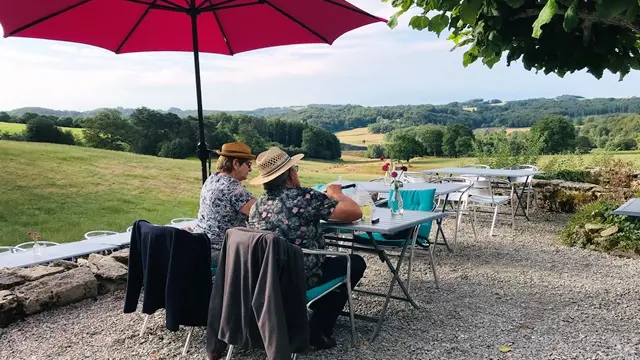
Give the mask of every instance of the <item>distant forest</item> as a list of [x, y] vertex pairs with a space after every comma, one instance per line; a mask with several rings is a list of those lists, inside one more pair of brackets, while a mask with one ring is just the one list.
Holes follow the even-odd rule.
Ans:
[[[640, 113], [640, 97], [618, 99], [614, 98], [606, 98], [586, 99], [580, 96], [564, 95], [552, 99], [542, 98], [504, 102], [497, 99], [490, 100], [478, 99], [441, 105], [407, 105], [372, 107], [367, 107], [356, 105], [314, 105], [256, 109], [249, 111], [229, 111], [225, 113], [236, 115], [246, 115], [286, 121], [301, 122], [321, 127], [332, 132], [346, 130], [368, 126], [372, 133], [387, 133], [395, 129], [428, 124], [444, 125], [459, 124], [464, 125], [472, 129], [498, 127], [530, 127], [537, 121], [551, 115], [560, 115], [576, 121], [589, 116], [631, 113]], [[18, 119], [26, 113], [53, 116], [65, 120], [59, 126], [81, 127], [80, 122], [74, 119], [96, 116], [102, 109], [87, 112], [69, 111], [62, 111], [40, 108], [23, 108], [0, 113], [0, 122], [4, 118]], [[171, 108], [166, 111], [184, 118], [195, 115], [195, 111]], [[116, 108], [126, 118], [134, 113], [135, 109]], [[221, 113], [220, 111], [204, 111], [208, 116]]]

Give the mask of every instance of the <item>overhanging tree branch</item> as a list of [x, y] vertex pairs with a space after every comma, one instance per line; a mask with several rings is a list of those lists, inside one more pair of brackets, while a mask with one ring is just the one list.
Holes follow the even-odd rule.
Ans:
[[[584, 11], [580, 11], [577, 17], [586, 22], [595, 23], [599, 23], [627, 28], [631, 30], [636, 34], [640, 34], [640, 23], [632, 22], [620, 16], [616, 16], [610, 19], [606, 19], [600, 18], [597, 14]], [[540, 13], [542, 9], [527, 9], [511, 17], [511, 20], [515, 20], [524, 18], [537, 17]], [[556, 15], [564, 15], [566, 10], [562, 9], [558, 9]]]

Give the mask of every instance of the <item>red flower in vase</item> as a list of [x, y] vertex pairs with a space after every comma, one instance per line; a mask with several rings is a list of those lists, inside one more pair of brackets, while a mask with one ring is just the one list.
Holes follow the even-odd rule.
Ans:
[[392, 177], [395, 178], [399, 175], [398, 174], [396, 171], [393, 171], [391, 174]]
[[384, 161], [385, 159], [383, 155], [381, 158], [380, 156], [380, 161]]
[[401, 169], [403, 172], [409, 171], [408, 170], [407, 166], [402, 166]]
[[386, 171], [385, 172], [389, 170], [390, 165], [387, 163], [388, 164], [384, 164], [382, 167], [382, 171]]

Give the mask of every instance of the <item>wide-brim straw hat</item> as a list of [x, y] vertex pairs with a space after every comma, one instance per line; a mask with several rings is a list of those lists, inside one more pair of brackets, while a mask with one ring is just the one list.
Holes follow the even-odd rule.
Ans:
[[249, 182], [253, 185], [258, 185], [266, 183], [276, 178], [298, 163], [304, 156], [304, 154], [298, 154], [290, 157], [286, 152], [277, 147], [272, 147], [257, 156], [256, 165], [260, 175]]
[[242, 159], [248, 159], [253, 160], [257, 157], [251, 153], [251, 148], [247, 145], [241, 142], [234, 142], [230, 143], [227, 143], [223, 145], [221, 150], [216, 150], [217, 155]]

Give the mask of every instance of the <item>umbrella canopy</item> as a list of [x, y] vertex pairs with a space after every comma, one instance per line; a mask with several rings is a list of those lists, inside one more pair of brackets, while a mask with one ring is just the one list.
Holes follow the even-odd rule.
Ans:
[[24, 37], [65, 41], [92, 45], [118, 53], [157, 51], [184, 51], [193, 52], [194, 58], [199, 127], [198, 155], [202, 163], [203, 182], [207, 179], [206, 163], [209, 153], [204, 138], [204, 125], [200, 78], [199, 52], [231, 55], [257, 49], [285, 45], [309, 43], [324, 43], [331, 44], [344, 33], [365, 25], [386, 20], [372, 15], [343, 0], [44, 0], [0, 0], [0, 23], [3, 28], [5, 37]]

